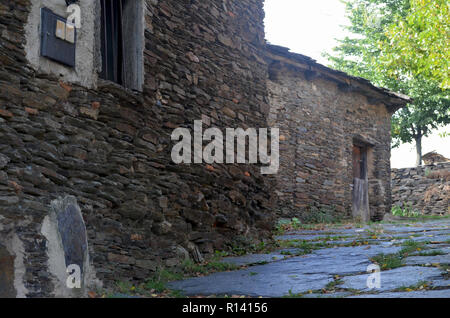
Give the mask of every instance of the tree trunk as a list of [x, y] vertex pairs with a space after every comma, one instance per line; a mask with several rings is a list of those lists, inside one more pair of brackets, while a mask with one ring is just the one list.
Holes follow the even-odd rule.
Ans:
[[422, 165], [422, 134], [420, 130], [417, 136], [415, 137], [416, 147], [417, 158], [416, 161], [416, 166], [418, 167]]

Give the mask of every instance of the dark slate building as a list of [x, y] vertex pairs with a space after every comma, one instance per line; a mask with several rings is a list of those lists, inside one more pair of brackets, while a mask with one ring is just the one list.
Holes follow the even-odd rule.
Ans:
[[[351, 217], [353, 176], [359, 180], [360, 206], [370, 206], [370, 216], [379, 220], [390, 205], [389, 175], [390, 114], [408, 102], [407, 98], [374, 87], [369, 83], [323, 67], [306, 58], [265, 44], [263, 1], [199, 0], [110, 0], [80, 1], [78, 5], [68, 7], [65, 0], [0, 0], [0, 296], [15, 297], [81, 296], [94, 287], [109, 287], [119, 280], [144, 281], [161, 266], [173, 267], [189, 258], [199, 261], [218, 250], [225, 250], [233, 244], [245, 244], [269, 237], [279, 210], [284, 215], [305, 214], [309, 205], [332, 206], [344, 216]], [[176, 164], [171, 160], [172, 132], [177, 128], [193, 129], [195, 120], [202, 120], [204, 128], [263, 128], [281, 126], [280, 172], [276, 175], [262, 175], [260, 165], [238, 164]]]
[[365, 79], [353, 77], [341, 72], [326, 67], [303, 55], [291, 53], [286, 48], [275, 46], [268, 46], [269, 79], [267, 83], [270, 105], [269, 126], [280, 126], [280, 171], [277, 175], [277, 188], [279, 195], [279, 208], [284, 216], [307, 216], [315, 213], [329, 218], [352, 217], [357, 221], [382, 220], [384, 215], [391, 212], [390, 160], [391, 156], [391, 115], [410, 101], [409, 97], [376, 87]]

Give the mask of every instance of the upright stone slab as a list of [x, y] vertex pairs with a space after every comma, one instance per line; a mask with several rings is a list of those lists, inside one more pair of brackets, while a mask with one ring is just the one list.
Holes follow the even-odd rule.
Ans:
[[[94, 281], [94, 277], [89, 265], [88, 244], [86, 228], [80, 208], [75, 197], [71, 196], [58, 199], [51, 202], [51, 207], [49, 215], [45, 219], [42, 228], [42, 232], [47, 239], [48, 268], [53, 277], [54, 289], [54, 296], [59, 297], [83, 297], [86, 293], [86, 286]], [[71, 284], [76, 284], [78, 281], [80, 287], [71, 288]]]
[[87, 239], [85, 223], [82, 217], [80, 209], [76, 203], [76, 201], [72, 203], [72, 198], [68, 197], [63, 202], [59, 202], [53, 206], [57, 216], [59, 234], [60, 234], [64, 251], [65, 261], [67, 267], [71, 265], [78, 265], [83, 273], [83, 269], [87, 251]]

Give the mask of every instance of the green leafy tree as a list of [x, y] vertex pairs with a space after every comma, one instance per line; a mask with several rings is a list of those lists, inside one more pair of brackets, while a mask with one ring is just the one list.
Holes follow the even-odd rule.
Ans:
[[414, 103], [398, 111], [392, 118], [392, 134], [394, 137], [394, 147], [398, 146], [402, 143], [408, 143], [415, 142], [417, 154], [417, 165], [422, 164], [422, 138], [427, 136], [441, 125], [450, 124], [450, 105], [448, 96], [438, 86], [435, 82], [427, 82], [424, 78], [415, 82], [411, 80], [402, 83], [411, 85], [405, 89], [409, 94], [415, 98]]
[[[440, 126], [450, 123], [450, 108], [448, 84], [449, 25], [448, 21], [448, 3], [444, 0], [345, 0], [347, 14], [351, 24], [346, 28], [352, 35], [340, 40], [332, 55], [326, 54], [333, 67], [353, 75], [370, 79], [375, 85], [387, 87], [392, 90], [406, 94], [413, 98], [414, 102], [398, 112], [393, 116], [392, 125], [393, 146], [396, 147], [403, 143], [415, 142], [417, 151], [417, 165], [422, 164], [422, 138], [427, 136]], [[447, 15], [440, 13], [438, 9], [443, 9]]]
[[379, 42], [384, 54], [381, 57], [381, 65], [391, 72], [391, 76], [395, 76], [401, 74], [410, 74], [414, 76], [422, 76], [426, 78], [432, 78], [440, 83], [441, 88], [446, 89], [450, 88], [450, 69], [449, 65], [450, 55], [449, 43], [450, 39], [450, 2], [447, 0], [410, 0], [410, 13], [405, 17], [399, 15], [396, 17], [397, 21], [387, 27], [386, 32], [389, 42]]

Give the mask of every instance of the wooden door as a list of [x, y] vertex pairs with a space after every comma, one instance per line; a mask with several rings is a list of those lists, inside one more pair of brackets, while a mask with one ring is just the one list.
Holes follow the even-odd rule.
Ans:
[[353, 182], [352, 205], [352, 211], [354, 219], [363, 222], [368, 222], [370, 219], [368, 192], [367, 163], [367, 148], [355, 145], [353, 147]]

